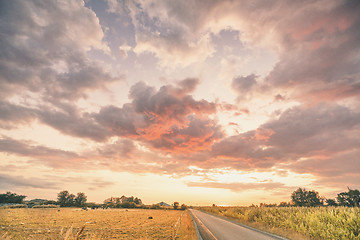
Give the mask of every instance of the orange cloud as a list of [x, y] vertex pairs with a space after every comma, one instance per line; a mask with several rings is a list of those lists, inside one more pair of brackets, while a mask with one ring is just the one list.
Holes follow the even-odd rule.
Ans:
[[269, 129], [262, 128], [258, 128], [255, 132], [255, 135], [254, 136], [256, 140], [261, 141], [265, 141], [265, 142], [269, 140], [271, 136], [275, 133], [273, 130]]

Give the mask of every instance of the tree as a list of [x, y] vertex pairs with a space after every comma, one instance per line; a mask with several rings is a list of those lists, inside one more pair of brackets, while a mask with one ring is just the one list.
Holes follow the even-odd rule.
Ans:
[[323, 204], [321, 197], [320, 198], [319, 193], [313, 190], [314, 191], [308, 191], [302, 188], [298, 188], [297, 190], [292, 193], [291, 197], [293, 202], [295, 206], [303, 206], [310, 207], [319, 206]]
[[142, 203], [141, 199], [140, 199], [136, 197], [135, 196], [134, 202], [135, 204], [142, 205]]
[[179, 207], [179, 202], [174, 202], [173, 205], [173, 207], [176, 211]]
[[27, 197], [23, 195], [18, 195], [15, 193], [7, 192], [4, 194], [0, 194], [0, 203], [23, 203], [23, 200]]
[[286, 202], [280, 202], [278, 206], [281, 207], [287, 207], [291, 206], [291, 204]]
[[355, 207], [359, 207], [360, 205], [360, 191], [356, 189], [354, 190], [348, 188], [348, 192], [342, 192], [338, 194], [337, 199], [339, 205], [342, 206]]
[[74, 201], [75, 206], [80, 207], [84, 207], [86, 203], [87, 199], [87, 195], [86, 197], [85, 193], [81, 192], [79, 192], [75, 198]]
[[133, 196], [129, 197], [124, 196], [118, 197], [112, 197], [105, 200], [104, 199], [104, 204], [109, 207], [113, 207], [120, 208], [120, 207], [125, 208], [130, 208], [141, 207], [139, 206], [143, 204], [142, 203], [141, 199], [136, 197], [134, 198]]
[[326, 199], [326, 202], [328, 206], [337, 206], [337, 204], [335, 200], [333, 199]]
[[293, 202], [295, 206], [305, 206], [306, 202], [306, 190], [301, 188], [298, 188], [297, 190], [292, 193], [291, 197]]
[[74, 205], [74, 200], [75, 196], [72, 194], [71, 194], [66, 190], [65, 190], [58, 193], [57, 200], [57, 201], [61, 207], [70, 207]]
[[307, 206], [316, 207], [314, 206], [319, 206], [323, 205], [323, 202], [320, 196], [319, 197], [319, 193], [314, 191], [307, 191], [307, 198], [306, 196], [307, 202]]
[[182, 204], [180, 208], [182, 210], [186, 210], [187, 208], [188, 207], [184, 204]]

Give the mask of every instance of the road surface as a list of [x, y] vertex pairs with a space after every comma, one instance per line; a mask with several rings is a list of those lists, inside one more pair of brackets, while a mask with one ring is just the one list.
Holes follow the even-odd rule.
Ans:
[[199, 234], [200, 234], [203, 240], [264, 240], [279, 240], [283, 238], [268, 234], [248, 228], [212, 215], [193, 209], [189, 209], [199, 230]]

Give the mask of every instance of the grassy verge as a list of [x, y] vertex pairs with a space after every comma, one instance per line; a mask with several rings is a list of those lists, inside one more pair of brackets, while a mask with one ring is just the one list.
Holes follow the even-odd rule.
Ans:
[[197, 240], [196, 230], [195, 230], [193, 221], [188, 210], [186, 210], [185, 212], [184, 210], [179, 221], [179, 225], [177, 230], [176, 239], [189, 240]]
[[349, 239], [360, 240], [360, 208], [333, 207], [304, 208], [289, 207], [285, 208], [279, 207], [268, 208], [250, 207], [200, 207], [201, 210], [236, 220], [244, 224], [291, 239]]
[[0, 209], [0, 239], [176, 239], [196, 239], [196, 234], [194, 229], [188, 211], [183, 211], [166, 210], [122, 209], [92, 210], [86, 211], [74, 208], [48, 209]]

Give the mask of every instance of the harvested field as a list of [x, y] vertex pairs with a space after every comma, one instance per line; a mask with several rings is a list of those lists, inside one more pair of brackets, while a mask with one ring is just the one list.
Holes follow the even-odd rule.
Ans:
[[196, 234], [189, 215], [188, 211], [131, 209], [127, 210], [123, 209], [90, 210], [86, 211], [74, 208], [63, 208], [59, 209], [0, 209], [0, 239], [94, 239], [196, 239]]

